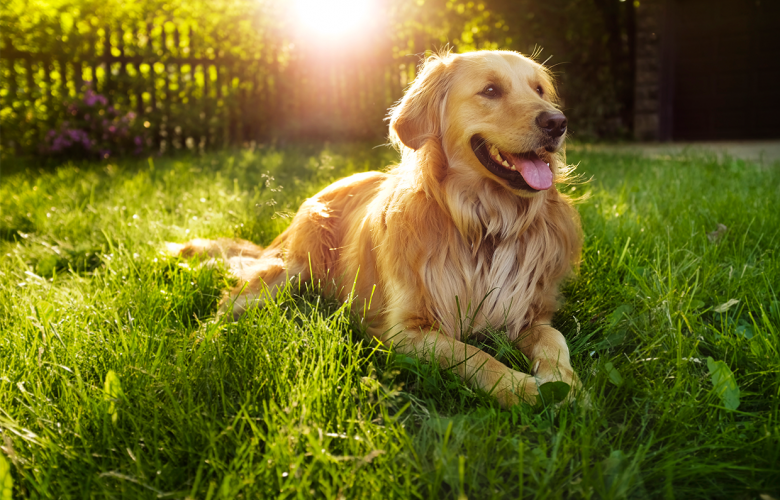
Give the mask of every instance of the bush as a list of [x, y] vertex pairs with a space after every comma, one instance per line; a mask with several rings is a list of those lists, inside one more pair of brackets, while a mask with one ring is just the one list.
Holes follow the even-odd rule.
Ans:
[[66, 108], [70, 116], [55, 129], [49, 130], [42, 148], [42, 153], [57, 156], [106, 159], [113, 155], [135, 154], [139, 155], [145, 152], [150, 141], [142, 125], [137, 124], [135, 112], [130, 111], [125, 113], [110, 105], [106, 97], [92, 90], [90, 82], [86, 82], [87, 88], [84, 97], [80, 100], [69, 102]]

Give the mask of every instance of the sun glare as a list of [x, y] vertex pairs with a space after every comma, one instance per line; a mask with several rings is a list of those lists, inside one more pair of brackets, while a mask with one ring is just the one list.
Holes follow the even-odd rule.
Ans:
[[369, 24], [375, 8], [375, 2], [371, 0], [294, 0], [294, 10], [299, 26], [303, 32], [313, 38], [334, 40], [347, 38], [360, 32]]

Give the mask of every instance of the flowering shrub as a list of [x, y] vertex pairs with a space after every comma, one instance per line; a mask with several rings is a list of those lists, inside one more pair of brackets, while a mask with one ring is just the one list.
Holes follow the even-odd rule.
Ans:
[[125, 154], [141, 154], [146, 150], [148, 142], [148, 134], [141, 124], [136, 122], [136, 114], [131, 111], [124, 114], [109, 104], [105, 96], [95, 92], [90, 86], [90, 82], [86, 82], [88, 87], [83, 98], [79, 101], [69, 103], [67, 107], [69, 118], [47, 133], [43, 148], [44, 154], [107, 158], [114, 155]]

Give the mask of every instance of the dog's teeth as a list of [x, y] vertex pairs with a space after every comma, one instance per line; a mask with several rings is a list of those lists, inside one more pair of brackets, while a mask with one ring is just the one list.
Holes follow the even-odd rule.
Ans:
[[550, 165], [548, 162], [547, 164], [548, 168]]
[[510, 168], [512, 169], [510, 170], [516, 171], [516, 169], [514, 165], [513, 164]]
[[510, 167], [510, 165], [505, 159], [502, 163], [502, 165], [506, 167]]

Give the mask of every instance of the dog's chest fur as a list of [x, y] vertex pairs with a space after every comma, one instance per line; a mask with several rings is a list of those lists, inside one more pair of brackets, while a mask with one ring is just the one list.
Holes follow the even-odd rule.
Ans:
[[540, 289], [544, 289], [544, 269], [538, 267], [538, 259], [533, 258], [538, 250], [527, 244], [534, 239], [526, 236], [501, 239], [488, 236], [476, 245], [468, 243], [459, 236], [451, 239], [447, 248], [432, 253], [424, 280], [431, 300], [432, 312], [445, 331], [454, 332], [456, 338], [484, 330], [488, 327], [499, 328], [506, 327], [511, 338], [534, 320], [534, 314], [545, 299]]

